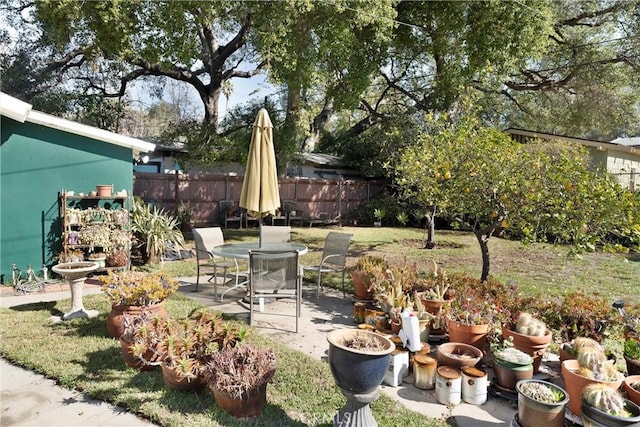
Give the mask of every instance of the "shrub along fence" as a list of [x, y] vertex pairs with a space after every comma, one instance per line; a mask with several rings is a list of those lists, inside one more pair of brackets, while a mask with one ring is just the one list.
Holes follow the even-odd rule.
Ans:
[[[135, 196], [139, 196], [146, 202], [154, 205], [176, 215], [180, 203], [184, 203], [191, 215], [191, 224], [199, 226], [225, 223], [219, 201], [232, 200], [238, 206], [244, 176], [224, 175], [202, 175], [135, 173], [133, 191]], [[278, 179], [281, 202], [292, 206], [297, 212], [297, 216], [308, 218], [317, 217], [321, 212], [327, 214], [329, 218], [339, 217], [344, 224], [354, 221], [354, 214], [359, 205], [384, 190], [387, 182], [380, 180], [338, 180], [282, 177]]]

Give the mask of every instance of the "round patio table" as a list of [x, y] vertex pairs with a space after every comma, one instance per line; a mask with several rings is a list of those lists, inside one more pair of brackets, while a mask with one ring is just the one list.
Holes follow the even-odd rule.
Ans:
[[218, 256], [228, 258], [249, 259], [249, 251], [254, 250], [277, 251], [297, 251], [299, 255], [305, 255], [308, 251], [307, 246], [299, 243], [264, 243], [261, 247], [257, 241], [255, 242], [229, 243], [213, 247], [211, 251], [213, 254]]
[[[214, 255], [226, 258], [249, 259], [249, 252], [252, 250], [279, 251], [297, 251], [299, 255], [305, 255], [308, 251], [307, 246], [299, 243], [264, 243], [260, 247], [259, 241], [254, 242], [230, 243], [216, 246], [211, 249], [211, 251]], [[245, 281], [233, 286], [223, 292], [220, 297], [221, 303], [225, 294], [226, 293], [238, 287], [245, 285], [248, 281]]]

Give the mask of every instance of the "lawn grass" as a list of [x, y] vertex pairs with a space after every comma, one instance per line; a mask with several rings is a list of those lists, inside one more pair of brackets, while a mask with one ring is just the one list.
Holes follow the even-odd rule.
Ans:
[[[51, 323], [51, 316], [67, 312], [71, 306], [71, 300], [37, 303], [0, 309], [0, 356], [56, 380], [63, 386], [80, 390], [95, 398], [122, 406], [163, 426], [204, 426], [259, 425], [313, 426], [330, 425], [333, 417], [344, 404], [344, 398], [335, 384], [327, 363], [319, 361], [254, 332], [250, 338], [260, 345], [273, 348], [278, 358], [278, 368], [272, 384], [268, 386], [267, 405], [260, 418], [249, 421], [240, 421], [219, 410], [215, 404], [211, 393], [206, 389], [198, 393], [187, 393], [172, 391], [163, 386], [161, 371], [140, 372], [125, 366], [118, 341], [109, 337], [106, 330], [106, 317], [110, 308], [109, 300], [102, 294], [83, 297], [85, 308], [99, 311], [100, 315], [92, 319], [78, 319], [56, 323]], [[381, 393], [380, 397], [371, 407], [379, 425], [399, 425], [446, 426], [443, 421], [432, 419], [408, 410], [398, 402]], [[167, 301], [167, 311], [172, 318], [184, 318], [201, 305], [177, 293]]]
[[[499, 281], [516, 284], [524, 297], [539, 294], [561, 297], [566, 293], [578, 289], [596, 294], [610, 302], [623, 298], [629, 303], [640, 304], [640, 253], [627, 254], [587, 253], [580, 256], [570, 256], [571, 246], [544, 244], [523, 245], [519, 242], [494, 237], [490, 240], [491, 274]], [[291, 239], [309, 246], [309, 253], [300, 258], [302, 264], [313, 264], [319, 262], [325, 237], [330, 230], [353, 234], [348, 265], [353, 265], [361, 255], [375, 254], [383, 256], [392, 263], [415, 262], [420, 270], [429, 270], [433, 260], [450, 273], [463, 272], [479, 278], [482, 270], [481, 252], [475, 237], [472, 233], [446, 230], [438, 230], [436, 234], [437, 246], [433, 250], [424, 249], [424, 231], [419, 229], [386, 227], [378, 228], [356, 227], [293, 227]], [[258, 239], [258, 229], [224, 230], [225, 240], [231, 243]], [[195, 260], [165, 264], [180, 276], [195, 276]], [[326, 275], [325, 285], [337, 288], [341, 285], [339, 275]], [[351, 279], [347, 274], [346, 289], [353, 290]], [[187, 245], [194, 247], [192, 239], [187, 234]], [[304, 280], [315, 281], [314, 277], [309, 273]]]

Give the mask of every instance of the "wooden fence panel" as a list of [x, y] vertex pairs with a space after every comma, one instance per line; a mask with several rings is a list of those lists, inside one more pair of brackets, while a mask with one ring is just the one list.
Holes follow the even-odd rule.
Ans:
[[[201, 225], [222, 224], [222, 214], [219, 207], [220, 200], [233, 200], [238, 205], [242, 186], [243, 176], [215, 175], [199, 175], [167, 174], [135, 173], [134, 188], [134, 195], [141, 197], [144, 201], [164, 209], [174, 215], [180, 203], [184, 203], [191, 214], [191, 220], [193, 224]], [[297, 211], [301, 212], [305, 218], [316, 216], [321, 212], [325, 212], [332, 218], [339, 217], [347, 223], [359, 205], [384, 189], [385, 182], [378, 180], [374, 181], [336, 180], [297, 178], [279, 178], [280, 200], [293, 202]]]

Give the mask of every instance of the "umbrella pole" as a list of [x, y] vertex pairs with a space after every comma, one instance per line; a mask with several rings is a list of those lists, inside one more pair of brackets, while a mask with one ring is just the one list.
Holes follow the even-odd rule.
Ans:
[[262, 230], [263, 220], [262, 216], [259, 216], [259, 248], [262, 248]]

